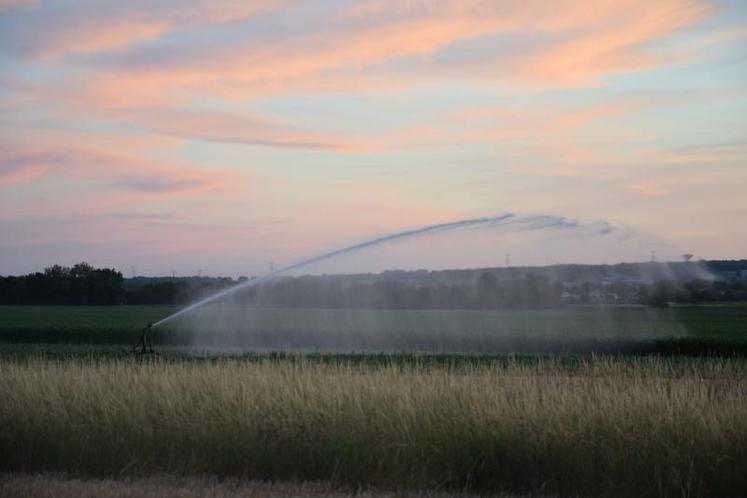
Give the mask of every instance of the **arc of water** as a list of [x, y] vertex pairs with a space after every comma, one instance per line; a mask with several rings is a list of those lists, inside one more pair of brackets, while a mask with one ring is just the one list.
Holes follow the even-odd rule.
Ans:
[[552, 228], [571, 229], [584, 229], [595, 235], [606, 235], [613, 231], [612, 226], [603, 221], [594, 222], [583, 226], [576, 220], [554, 215], [519, 215], [511, 213], [506, 213], [501, 215], [468, 219], [445, 223], [435, 224], [393, 233], [348, 246], [309, 258], [271, 272], [259, 277], [236, 285], [218, 292], [188, 306], [153, 324], [153, 328], [190, 311], [234, 293], [266, 282], [278, 276], [303, 267], [367, 248], [399, 240], [440, 232], [481, 225], [504, 225], [513, 224], [524, 230], [536, 230]]

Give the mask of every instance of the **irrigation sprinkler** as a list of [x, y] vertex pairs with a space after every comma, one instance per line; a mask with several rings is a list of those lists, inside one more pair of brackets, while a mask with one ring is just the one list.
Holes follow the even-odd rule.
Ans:
[[153, 346], [152, 337], [152, 329], [153, 325], [150, 321], [145, 328], [142, 329], [138, 338], [132, 349], [132, 353], [138, 355], [151, 354], [155, 354]]

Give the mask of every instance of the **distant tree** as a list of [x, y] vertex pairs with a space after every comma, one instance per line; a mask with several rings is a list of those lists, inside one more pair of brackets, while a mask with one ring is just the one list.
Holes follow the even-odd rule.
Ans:
[[123, 278], [120, 272], [112, 269], [96, 269], [84, 262], [70, 267], [55, 265], [45, 268], [44, 272], [39, 272], [17, 277], [0, 277], [0, 303], [5, 304], [120, 304], [124, 298]]

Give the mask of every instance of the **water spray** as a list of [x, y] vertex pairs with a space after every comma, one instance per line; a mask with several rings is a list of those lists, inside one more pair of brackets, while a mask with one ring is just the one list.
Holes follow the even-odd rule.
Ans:
[[[296, 262], [290, 265], [270, 272], [262, 276], [236, 285], [216, 293], [190, 305], [154, 323], [151, 327], [156, 327], [190, 311], [239, 291], [259, 285], [287, 273], [312, 264], [320, 262], [375, 246], [420, 236], [478, 226], [510, 226], [518, 230], [527, 231], [549, 229], [566, 229], [583, 231], [590, 235], [605, 236], [616, 230], [608, 223], [604, 221], [596, 221], [582, 224], [576, 220], [560, 216], [548, 215], [520, 215], [512, 213], [506, 213], [500, 215], [467, 219], [445, 223], [434, 224], [393, 233], [348, 246]], [[631, 235], [623, 231], [622, 236], [626, 237]]]

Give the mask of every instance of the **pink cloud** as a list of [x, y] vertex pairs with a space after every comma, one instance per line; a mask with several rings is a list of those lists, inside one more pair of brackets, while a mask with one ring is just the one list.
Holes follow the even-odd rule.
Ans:
[[128, 191], [141, 194], [192, 194], [217, 191], [228, 189], [232, 182], [232, 173], [215, 171], [206, 172], [193, 166], [162, 161], [147, 160], [131, 155], [98, 150], [94, 147], [79, 144], [67, 145], [34, 142], [10, 142], [2, 143], [3, 154], [0, 158], [0, 172], [8, 173], [0, 176], [3, 180], [0, 185], [46, 177], [53, 177], [59, 179], [69, 179], [73, 178], [94, 183], [102, 187], [120, 191]]
[[17, 160], [16, 158], [7, 157], [7, 153], [0, 153], [0, 187], [7, 186], [33, 179], [43, 176], [47, 170], [46, 166], [36, 164], [32, 161]]
[[649, 196], [661, 196], [669, 193], [667, 189], [660, 183], [653, 181], [641, 181], [630, 183], [624, 186], [626, 189], [637, 193]]
[[[122, 58], [111, 57], [91, 75], [92, 82], [103, 77], [108, 85], [91, 84], [87, 92], [110, 92], [109, 98], [117, 101], [117, 94], [151, 98], [170, 94], [208, 94], [237, 98], [251, 98], [277, 92], [324, 91], [330, 88], [342, 89], [376, 91], [367, 79], [373, 77], [379, 90], [404, 84], [410, 86], [438, 79], [462, 79], [583, 85], [607, 74], [640, 69], [667, 62], [664, 55], [645, 50], [645, 46], [706, 18], [712, 11], [708, 4], [691, 0], [662, 0], [654, 4], [643, 0], [588, 2], [577, 0], [557, 1], [550, 10], [544, 2], [509, 3], [488, 1], [453, 1], [433, 2], [382, 2], [350, 9], [314, 31], [308, 29], [277, 39], [239, 41], [207, 47], [188, 47], [172, 50], [160, 61], [147, 51], [131, 51]], [[156, 12], [142, 19], [128, 15], [102, 21], [91, 28], [65, 29], [63, 33], [80, 39], [82, 51], [86, 46], [121, 46], [129, 31], [136, 40], [159, 31], [161, 24], [187, 29], [195, 22], [217, 22], [250, 16], [253, 10], [223, 13], [219, 8], [214, 15], [199, 16], [197, 8], [179, 15]], [[483, 38], [480, 57], [445, 62], [433, 57], [442, 49]], [[532, 43], [508, 52], [489, 36], [516, 34], [530, 37]], [[76, 46], [65, 40], [44, 45], [53, 48]], [[385, 65], [406, 57], [410, 63], [403, 67]]]
[[[257, 39], [220, 44], [198, 51], [168, 53], [167, 64], [137, 58], [150, 52], [133, 47], [121, 58], [107, 56], [105, 63], [90, 62], [67, 80], [52, 85], [20, 81], [12, 85], [17, 100], [43, 106], [50, 119], [66, 122], [73, 115], [86, 122], [168, 137], [320, 151], [363, 152], [394, 148], [569, 136], [588, 125], [636, 110], [630, 103], [598, 105], [576, 110], [540, 110], [533, 113], [508, 109], [491, 109], [492, 115], [463, 116], [466, 127], [415, 125], [362, 140], [351, 131], [333, 133], [308, 130], [251, 112], [192, 110], [188, 103], [207, 97], [257, 99], [269, 94], [324, 91], [382, 91], [412, 87], [444, 79], [482, 79], [493, 82], [525, 80], [579, 84], [607, 74], [662, 63], [642, 48], [709, 15], [709, 5], [691, 0], [663, 0], [653, 5], [643, 0], [589, 2], [565, 0], [548, 10], [543, 2], [508, 3], [487, 1], [396, 2], [392, 0], [358, 4], [331, 17], [326, 25], [276, 39]], [[52, 57], [73, 53], [92, 53], [122, 47], [171, 32], [248, 18], [260, 11], [282, 8], [285, 0], [250, 3], [192, 1], [175, 9], [168, 5], [145, 9], [129, 4], [102, 4], [64, 24], [26, 39], [27, 45]], [[450, 64], [437, 58], [439, 51], [479, 38], [484, 48], [477, 58]], [[533, 40], [526, 48], [507, 52], [490, 35], [530, 34]], [[570, 161], [594, 162], [598, 156], [581, 146], [572, 146], [560, 152]], [[409, 62], [403, 66], [389, 63], [402, 60]]]
[[[131, 93], [128, 87], [120, 87], [117, 81], [96, 79], [92, 84], [57, 88], [19, 83], [11, 85], [19, 92], [17, 107], [22, 104], [41, 103], [51, 100], [59, 104], [46, 110], [51, 116], [58, 114], [60, 119], [76, 113], [107, 123], [175, 139], [186, 139], [298, 149], [346, 152], [358, 152], [371, 150], [374, 146], [350, 134], [310, 131], [251, 112], [239, 112], [183, 109], [174, 101], [160, 92], [151, 92], [152, 88], [145, 85], [136, 85]], [[125, 80], [123, 84], [127, 85], [133, 81]]]
[[33, 12], [37, 15], [20, 34], [25, 38], [24, 43], [34, 55], [49, 59], [74, 54], [93, 54], [112, 50], [155, 39], [170, 33], [233, 21], [244, 20], [262, 11], [276, 9], [288, 4], [287, 0], [255, 0], [250, 2], [234, 0], [191, 0], [183, 2], [152, 2], [136, 0], [128, 2], [103, 1], [90, 5], [84, 5], [67, 12], [63, 18], [55, 17], [54, 10], [39, 7]]
[[[508, 4], [497, 2], [450, 2], [410, 3], [408, 8], [396, 8], [401, 2], [382, 2], [380, 9], [388, 15], [366, 24], [367, 16], [360, 16], [361, 24], [353, 23], [353, 30], [340, 29], [335, 35], [318, 40], [312, 39], [288, 46], [273, 47], [267, 55], [251, 58], [262, 64], [248, 66], [259, 73], [243, 72], [238, 76], [243, 79], [266, 78], [274, 79], [318, 72], [326, 68], [353, 65], [361, 66], [403, 56], [428, 55], [444, 47], [491, 34], [525, 31], [555, 36], [539, 42], [534, 49], [516, 51], [510, 55], [492, 56], [490, 50], [476, 63], [495, 68], [497, 78], [520, 79], [539, 81], [575, 81], [601, 74], [636, 69], [656, 63], [654, 56], [638, 50], [642, 44], [655, 40], [705, 18], [709, 11], [704, 4], [688, 0], [665, 0], [652, 5], [648, 1], [634, 0], [614, 2], [584, 2], [573, 0], [556, 3], [550, 11], [543, 2], [527, 2], [520, 4]], [[425, 59], [422, 75], [449, 72], [448, 66], [441, 66]], [[470, 65], [455, 64], [455, 70], [459, 72], [470, 69]], [[415, 61], [416, 72], [420, 61]]]
[[587, 18], [589, 24], [576, 26], [578, 33], [549, 46], [540, 48], [535, 53], [516, 61], [513, 70], [532, 79], [577, 83], [603, 74], [636, 70], [667, 62], [659, 55], [641, 49], [644, 44], [655, 41], [679, 29], [692, 25], [706, 17], [712, 10], [708, 5], [700, 2], [672, 0], [664, 0], [655, 3], [634, 1], [622, 2], [603, 2], [607, 6], [615, 7]]

